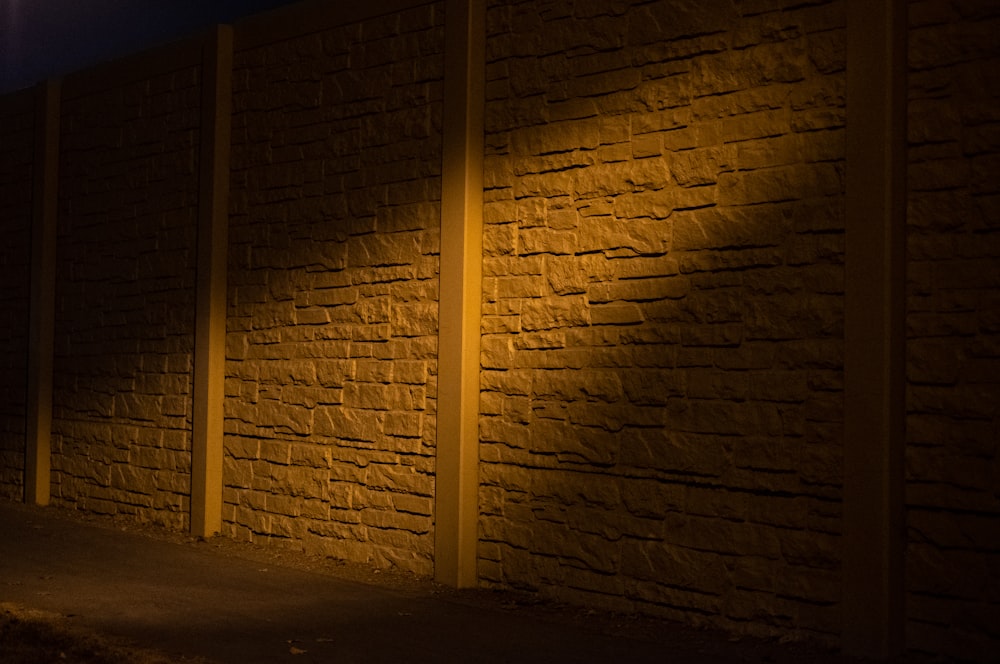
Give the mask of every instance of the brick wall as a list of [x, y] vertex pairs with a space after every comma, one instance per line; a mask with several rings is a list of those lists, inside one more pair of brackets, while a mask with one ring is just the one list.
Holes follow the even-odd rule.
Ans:
[[235, 53], [225, 460], [225, 532], [238, 539], [283, 543], [340, 557], [427, 574], [432, 573], [438, 270], [440, 199], [443, 14], [440, 3], [244, 48]]
[[78, 95], [67, 89], [62, 102], [53, 417], [52, 502], [94, 512], [132, 515], [177, 529], [187, 526], [189, 501], [192, 354], [194, 330], [194, 283], [197, 189], [197, 157], [200, 92], [198, 68], [190, 67], [159, 74], [148, 72], [133, 82], [88, 83]]
[[765, 634], [780, 629], [832, 639], [838, 630], [842, 396], [844, 77], [845, 10], [842, 2], [736, 2], [707, 11], [703, 2], [594, 2], [571, 3], [491, 2], [489, 10], [484, 318], [481, 431], [481, 575], [484, 583], [536, 589], [557, 597]]
[[1000, 131], [1000, 7], [989, 1], [958, 3], [931, 0], [910, 3], [909, 96], [908, 332], [906, 490], [908, 538], [907, 573], [907, 642], [912, 649], [986, 662], [1000, 652], [1000, 573], [996, 562], [1000, 544], [1000, 460], [998, 456], [1000, 397]]
[[0, 330], [0, 498], [20, 500], [23, 494], [29, 301], [29, 277], [31, 246], [33, 133], [34, 115], [32, 90], [0, 98], [0, 223], [4, 230], [4, 241], [0, 246], [0, 308], [8, 322]]

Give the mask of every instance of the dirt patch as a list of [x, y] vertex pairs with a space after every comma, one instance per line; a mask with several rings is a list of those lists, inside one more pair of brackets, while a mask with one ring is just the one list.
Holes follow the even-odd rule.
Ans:
[[49, 612], [26, 608], [8, 603], [0, 603], [0, 663], [5, 664], [37, 664], [61, 662], [71, 664], [169, 664], [182, 661], [192, 664], [209, 664], [205, 659], [177, 659], [126, 642], [90, 632], [72, 624], [72, 618]]

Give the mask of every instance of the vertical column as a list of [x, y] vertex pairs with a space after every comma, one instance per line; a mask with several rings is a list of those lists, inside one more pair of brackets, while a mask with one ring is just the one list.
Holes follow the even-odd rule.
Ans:
[[480, 0], [446, 0], [446, 24], [440, 274], [438, 425], [435, 502], [435, 579], [460, 588], [477, 585], [478, 499], [478, 438], [482, 248], [483, 162], [485, 78], [485, 3]]
[[56, 246], [58, 202], [59, 122], [61, 89], [58, 81], [48, 81], [38, 85], [36, 92], [35, 144], [33, 193], [28, 375], [24, 502], [47, 506], [50, 498], [52, 393], [54, 342]]
[[905, 4], [901, 1], [848, 0], [847, 98], [848, 102], [847, 143], [844, 502], [843, 645], [847, 653], [883, 659], [898, 654], [903, 646], [903, 496], [905, 293], [904, 269], [905, 231], [905, 66]]
[[217, 26], [213, 35], [206, 43], [202, 69], [202, 103], [197, 263], [197, 297], [196, 312], [191, 496], [191, 533], [202, 536], [211, 536], [221, 529], [225, 358], [227, 241], [233, 37], [231, 26]]

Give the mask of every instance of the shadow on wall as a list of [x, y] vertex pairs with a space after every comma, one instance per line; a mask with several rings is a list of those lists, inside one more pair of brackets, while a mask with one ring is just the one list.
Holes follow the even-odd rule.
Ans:
[[238, 51], [235, 56], [227, 357], [224, 530], [235, 538], [258, 541], [281, 540], [341, 558], [430, 575], [433, 571], [432, 521], [436, 416], [442, 123], [443, 16], [432, 4], [406, 11], [404, 21], [391, 14]]
[[[500, 276], [494, 284], [499, 294], [514, 280], [537, 290], [509, 309], [520, 313], [486, 317], [482, 411], [484, 567], [486, 579], [571, 595], [577, 591], [624, 598], [715, 614], [724, 612], [734, 584], [758, 582], [757, 593], [784, 592], [777, 584], [794, 577], [788, 565], [820, 566], [825, 603], [836, 603], [836, 581], [823, 573], [834, 568], [839, 512], [843, 289], [840, 174], [834, 167], [829, 192], [783, 190], [793, 200], [670, 211], [664, 219], [580, 219], [578, 241], [612, 249], [521, 260], [538, 266], [534, 280]], [[491, 326], [516, 324], [520, 328], [504, 334]]]
[[[497, 45], [488, 111], [483, 362], [480, 572], [486, 582], [548, 591], [558, 597], [628, 610], [638, 606], [686, 620], [698, 615], [745, 629], [749, 620], [835, 634], [838, 628], [843, 304], [843, 16], [825, 7], [830, 32], [807, 34], [816, 14], [782, 16], [789, 26], [780, 39], [764, 39], [759, 31], [778, 17], [748, 21], [696, 11], [667, 22], [662, 6], [632, 10], [629, 21], [511, 12], [496, 24], [520, 36], [545, 33], [548, 46], [535, 57], [512, 56]], [[583, 35], [603, 34], [605, 49], [596, 51], [576, 42]]]
[[26, 387], [30, 286], [29, 281], [30, 237], [33, 143], [33, 97], [29, 93], [0, 97], [0, 214], [6, 239], [0, 247], [0, 304], [8, 321], [0, 330], [0, 499], [22, 500], [23, 487]]

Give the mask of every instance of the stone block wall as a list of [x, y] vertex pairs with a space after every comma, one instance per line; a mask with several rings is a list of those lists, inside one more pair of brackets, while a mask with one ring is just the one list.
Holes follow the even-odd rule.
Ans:
[[844, 243], [845, 7], [841, 1], [801, 3], [774, 1], [720, 3], [709, 12], [704, 2], [594, 2], [570, 3], [490, 2], [488, 15], [486, 177], [481, 425], [481, 578], [486, 584], [539, 590], [559, 598], [760, 633], [782, 630], [832, 640], [839, 631]]
[[907, 432], [906, 464], [907, 552], [907, 642], [912, 649], [976, 661], [990, 661], [1000, 650], [1000, 570], [996, 564], [1000, 544], [1000, 360], [1000, 72], [1000, 6], [988, 1], [957, 3], [930, 0], [910, 3], [908, 199]]
[[298, 26], [299, 33], [247, 45], [238, 30], [234, 69], [226, 408], [224, 529], [232, 538], [281, 543], [350, 560], [432, 574], [434, 474], [443, 53], [443, 4], [435, 3], [374, 18], [316, 29], [321, 17]]
[[52, 503], [93, 512], [131, 515], [180, 530], [188, 524], [191, 429], [191, 379], [194, 332], [195, 257], [200, 90], [198, 66], [188, 66], [159, 72], [142, 71], [136, 78], [100, 77], [76, 85], [68, 78], [62, 100], [52, 443]]
[[29, 304], [29, 276], [30, 272], [34, 131], [33, 94], [31, 90], [0, 98], [0, 225], [4, 230], [4, 241], [0, 246], [0, 309], [8, 322], [0, 329], [0, 498], [20, 500], [23, 495]]
[[[478, 574], [481, 585], [535, 590], [561, 600], [755, 633], [839, 641], [850, 618], [842, 615], [844, 376], [846, 0], [618, 1], [543, 2], [490, 0], [487, 11], [486, 147], [481, 357]], [[441, 194], [446, 3], [394, 0], [377, 9], [299, 7], [235, 25], [230, 170], [223, 518], [225, 536], [429, 575], [434, 571]], [[62, 90], [51, 500], [61, 506], [140, 519], [178, 529], [189, 527], [201, 95], [202, 39], [66, 78]], [[1000, 12], [990, 0], [909, 2], [909, 109], [907, 246], [906, 647], [916, 652], [986, 662], [1000, 647], [997, 565], [1000, 504], [997, 452], [1000, 166]], [[23, 496], [34, 91], [0, 98], [0, 308], [0, 499]]]

